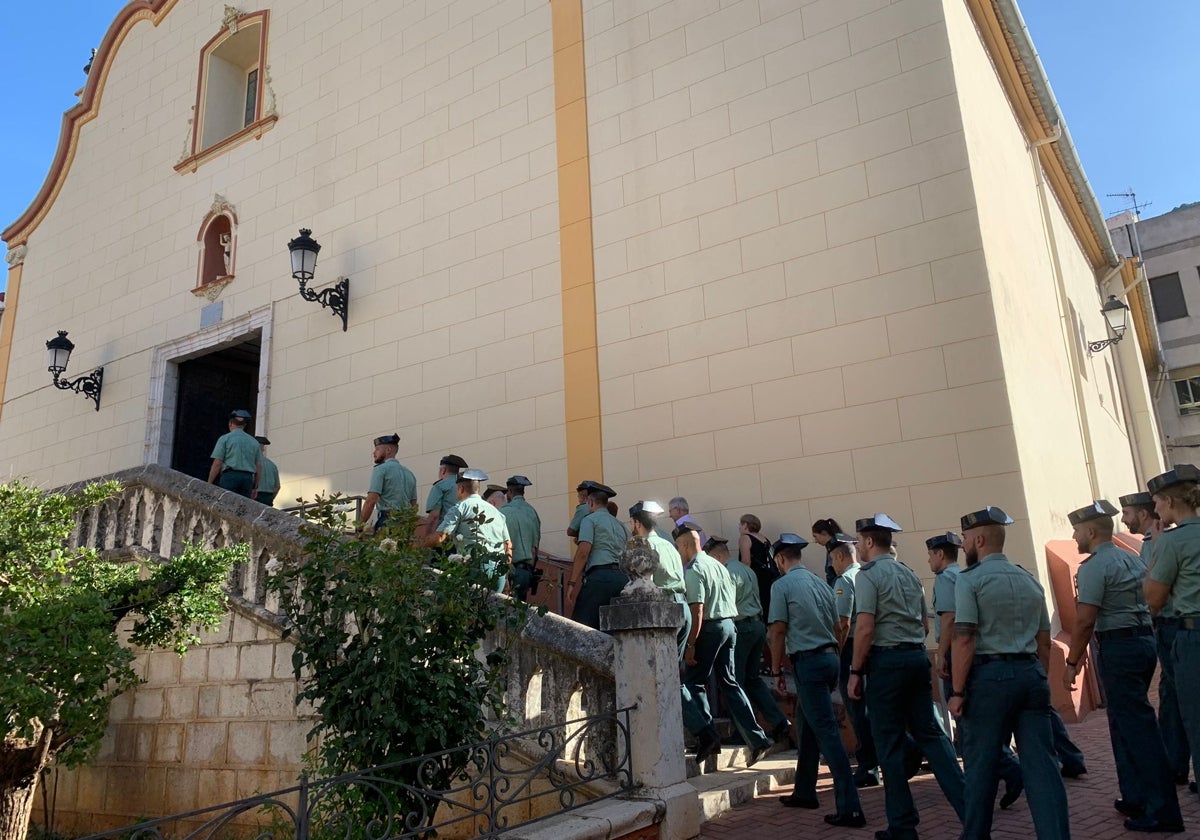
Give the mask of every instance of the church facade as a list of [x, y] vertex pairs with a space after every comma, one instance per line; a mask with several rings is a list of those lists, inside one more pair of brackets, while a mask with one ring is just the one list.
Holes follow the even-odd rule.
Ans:
[[[619, 504], [683, 495], [706, 530], [734, 537], [741, 513], [756, 512], [771, 533], [886, 511], [906, 527], [900, 552], [923, 572], [923, 537], [957, 526], [960, 513], [994, 503], [1012, 514], [1011, 553], [1045, 579], [1044, 543], [1070, 535], [1065, 513], [1095, 497], [1128, 494], [1163, 465], [1145, 377], [1146, 307], [1114, 250], [1013, 0], [269, 0], [239, 9], [213, 2], [134, 0], [114, 20], [65, 127], [51, 173], [26, 213], [4, 230], [10, 279], [0, 335], [0, 468], [52, 487], [149, 462], [200, 474], [230, 409], [249, 409], [283, 475], [281, 499], [366, 490], [372, 437], [398, 432], [401, 461], [432, 483], [439, 457], [453, 451], [494, 477], [529, 475], [551, 549], [563, 554], [575, 483], [591, 477], [617, 488]], [[321, 246], [311, 290], [348, 280], [346, 316], [299, 295], [286, 247], [304, 228]], [[64, 381], [104, 369], [97, 404], [54, 387], [44, 347], [61, 330], [75, 346]], [[1117, 293], [1132, 312], [1124, 340], [1096, 353], [1087, 344], [1107, 335], [1100, 305]]]

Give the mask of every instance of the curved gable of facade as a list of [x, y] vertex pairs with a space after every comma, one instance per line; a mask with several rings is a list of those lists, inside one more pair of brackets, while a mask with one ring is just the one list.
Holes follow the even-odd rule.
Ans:
[[106, 80], [118, 50], [133, 27], [140, 21], [147, 20], [157, 27], [176, 4], [178, 0], [133, 0], [118, 13], [97, 50], [78, 104], [64, 113], [59, 143], [46, 179], [34, 200], [19, 218], [0, 233], [0, 237], [12, 249], [26, 242], [52, 207], [65, 181], [75, 156], [82, 127], [93, 120], [99, 112]]

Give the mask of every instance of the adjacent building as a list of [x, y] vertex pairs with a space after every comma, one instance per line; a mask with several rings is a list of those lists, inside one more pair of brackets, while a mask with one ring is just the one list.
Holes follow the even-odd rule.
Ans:
[[1184, 205], [1160, 216], [1142, 220], [1129, 211], [1108, 220], [1114, 243], [1122, 255], [1135, 258], [1143, 264], [1142, 277], [1153, 299], [1153, 312], [1161, 342], [1158, 364], [1151, 379], [1169, 463], [1193, 463], [1200, 457], [1200, 202]]
[[[430, 483], [440, 456], [452, 450], [494, 476], [529, 475], [551, 548], [562, 552], [575, 483], [595, 477], [619, 489], [618, 503], [683, 495], [706, 530], [734, 536], [740, 513], [756, 511], [768, 532], [806, 531], [813, 519], [888, 512], [907, 527], [900, 552], [923, 572], [923, 537], [956, 526], [960, 513], [994, 503], [1014, 515], [1009, 553], [1044, 578], [1046, 541], [1070, 534], [1065, 513], [1092, 498], [1129, 493], [1162, 467], [1144, 365], [1153, 342], [1140, 295], [1127, 294], [1133, 323], [1124, 341], [1092, 354], [1087, 342], [1106, 336], [1100, 305], [1108, 294], [1124, 295], [1133, 271], [1116, 253], [1013, 0], [350, 0], [323, 3], [271, 0], [237, 9], [216, 1], [138, 0], [116, 16], [71, 112], [47, 182], [26, 213], [2, 232], [9, 249], [8, 307], [0, 334], [0, 468], [51, 487], [151, 461], [200, 475], [229, 409], [250, 408], [283, 474], [283, 498], [366, 488], [372, 437], [398, 431], [401, 459]], [[310, 286], [319, 291], [348, 276], [348, 321], [299, 296], [285, 246], [307, 228], [322, 248]], [[44, 345], [62, 329], [76, 345], [67, 378], [104, 367], [99, 407], [51, 386]]]

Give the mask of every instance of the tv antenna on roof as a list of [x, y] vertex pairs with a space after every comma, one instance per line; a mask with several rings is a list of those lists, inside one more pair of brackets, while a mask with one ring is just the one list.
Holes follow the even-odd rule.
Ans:
[[1132, 210], [1136, 215], [1140, 217], [1142, 209], [1151, 206], [1153, 202], [1147, 202], [1139, 203], [1135, 192], [1131, 186], [1125, 192], [1106, 194], [1107, 197], [1120, 197], [1126, 199], [1128, 205], [1122, 210]]

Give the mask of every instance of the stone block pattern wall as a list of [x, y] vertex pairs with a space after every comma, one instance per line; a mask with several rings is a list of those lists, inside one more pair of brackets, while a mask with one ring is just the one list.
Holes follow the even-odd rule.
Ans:
[[[218, 192], [234, 206], [238, 217], [236, 278], [220, 296], [225, 322], [267, 309], [272, 323], [269, 390], [256, 430], [271, 437], [286, 500], [324, 490], [365, 493], [373, 436], [400, 433], [400, 459], [418, 474], [423, 500], [441, 455], [453, 450], [493, 475], [527, 474], [534, 482], [530, 498], [555, 500], [547, 519], [547, 546], [565, 551], [566, 478], [551, 7], [546, 0], [352, 0], [326, 5], [287, 0], [265, 0], [245, 11], [270, 11], [267, 63], [279, 120], [272, 130], [182, 176], [173, 170], [190, 129], [199, 51], [221, 29], [222, 4], [177, 3], [158, 27], [135, 24], [112, 63], [98, 117], [83, 127], [76, 159], [53, 209], [30, 239], [1, 430], [4, 468], [54, 487], [143, 463], [153, 348], [198, 332], [204, 299], [195, 298], [196, 233]], [[351, 276], [350, 330], [323, 309], [300, 299], [287, 267], [286, 242], [307, 226], [322, 245], [315, 288]], [[101, 412], [88, 412], [48, 386], [43, 341], [66, 328], [78, 347], [71, 371], [105, 365]]]
[[[142, 818], [178, 813], [292, 786], [300, 775], [307, 734], [312, 725], [311, 711], [295, 705], [296, 685], [291, 665], [292, 644], [281, 641], [278, 630], [255, 616], [235, 609], [184, 658], [166, 650], [139, 654], [135, 666], [145, 683], [114, 700], [109, 726], [96, 762], [72, 771], [56, 769], [45, 780], [56, 803], [53, 819], [57, 830], [72, 835], [117, 828]], [[45, 815], [37, 811], [33, 819], [46, 825]]]
[[856, 516], [887, 510], [908, 528], [900, 549], [912, 566], [924, 572], [924, 537], [954, 526], [967, 507], [999, 503], [1022, 521], [1025, 507], [941, 0], [586, 0], [585, 7], [592, 162], [606, 481], [633, 498], [684, 496], [707, 531], [736, 537], [738, 515], [754, 511], [771, 535], [787, 529], [806, 533], [813, 519], [833, 516], [848, 528]]

